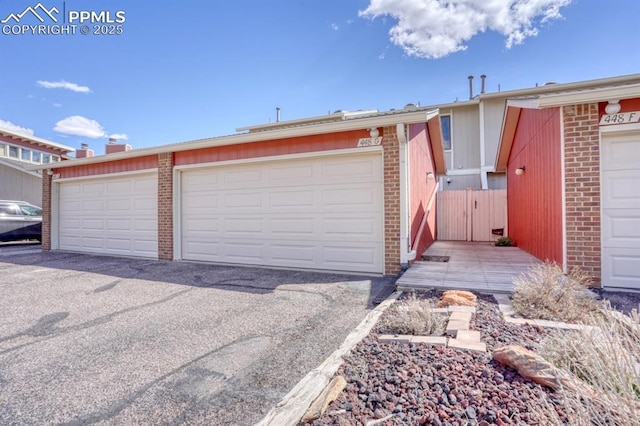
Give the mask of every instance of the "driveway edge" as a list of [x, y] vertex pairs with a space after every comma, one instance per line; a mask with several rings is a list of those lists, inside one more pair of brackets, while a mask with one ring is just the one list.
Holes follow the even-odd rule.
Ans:
[[318, 367], [310, 372], [273, 408], [269, 412], [256, 426], [272, 426], [294, 425], [298, 423], [308, 408], [329, 383], [342, 363], [345, 356], [349, 354], [353, 347], [369, 334], [383, 312], [395, 302], [403, 291], [395, 291], [368, 314], [363, 320], [346, 338], [342, 345], [334, 352]]

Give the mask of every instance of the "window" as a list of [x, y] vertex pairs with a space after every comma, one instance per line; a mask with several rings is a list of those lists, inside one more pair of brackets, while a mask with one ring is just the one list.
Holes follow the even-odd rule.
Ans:
[[24, 161], [30, 162], [31, 160], [31, 150], [23, 148], [21, 150], [21, 159]]
[[52, 155], [52, 162], [58, 162], [60, 161], [60, 157], [55, 155]]
[[18, 214], [18, 212], [17, 211], [13, 205], [0, 205], [0, 216], [13, 216]]
[[18, 158], [19, 151], [18, 147], [13, 146], [9, 146], [8, 155], [11, 158]]
[[46, 153], [43, 153], [42, 158], [42, 163], [46, 164], [51, 162], [51, 155]]
[[6, 145], [2, 144], [0, 144], [0, 157], [2, 157], [6, 156]]
[[441, 115], [440, 118], [441, 130], [444, 150], [446, 151], [452, 149], [451, 136], [451, 115]]
[[38, 151], [33, 151], [32, 156], [32, 161], [35, 163], [40, 163], [41, 161], [41, 153]]
[[20, 205], [19, 207], [21, 211], [22, 214], [26, 216], [42, 216], [42, 209], [38, 207], [34, 206], [26, 205]]

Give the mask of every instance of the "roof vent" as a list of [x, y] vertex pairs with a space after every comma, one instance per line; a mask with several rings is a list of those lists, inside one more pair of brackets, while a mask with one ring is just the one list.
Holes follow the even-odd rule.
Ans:
[[548, 82], [544, 83], [544, 86], [553, 85], [557, 84], [557, 82], [549, 81], [551, 82]]
[[404, 109], [416, 109], [417, 107], [417, 105], [413, 103], [409, 103], [405, 105]]
[[117, 139], [116, 138], [110, 137], [108, 140], [108, 144], [115, 144], [117, 143]]

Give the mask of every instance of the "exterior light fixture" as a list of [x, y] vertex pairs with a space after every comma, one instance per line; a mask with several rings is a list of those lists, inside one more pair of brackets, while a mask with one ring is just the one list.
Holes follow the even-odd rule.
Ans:
[[371, 128], [370, 131], [370, 137], [373, 138], [377, 138], [379, 135], [379, 130], [376, 128]]
[[523, 174], [524, 174], [525, 170], [525, 166], [522, 166], [515, 169], [515, 174], [519, 176]]
[[430, 171], [426, 173], [428, 174], [426, 175], [427, 179], [433, 180], [434, 178], [434, 173]]

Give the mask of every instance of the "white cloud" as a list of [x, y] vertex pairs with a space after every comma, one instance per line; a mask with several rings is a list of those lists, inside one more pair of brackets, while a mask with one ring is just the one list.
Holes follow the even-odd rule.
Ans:
[[63, 134], [79, 136], [91, 138], [98, 138], [106, 136], [106, 133], [103, 127], [97, 121], [81, 116], [71, 116], [57, 122], [53, 130]]
[[81, 86], [75, 83], [69, 82], [62, 80], [56, 82], [46, 81], [37, 81], [37, 85], [44, 88], [51, 89], [64, 89], [79, 93], [91, 93], [90, 87], [85, 86]]
[[0, 119], [0, 128], [16, 133], [25, 135], [29, 136], [33, 136], [35, 132], [31, 129], [22, 127], [11, 122]]
[[55, 102], [57, 103], [53, 103], [53, 106], [58, 108], [62, 107], [62, 104]]
[[109, 135], [109, 138], [113, 138], [117, 140], [128, 140], [129, 138], [127, 134], [120, 133], [117, 133]]
[[370, 0], [369, 6], [364, 10], [359, 12], [359, 16], [373, 19], [388, 16], [395, 18], [398, 22], [390, 30], [391, 41], [402, 48], [410, 56], [430, 58], [440, 58], [458, 51], [467, 50], [465, 43], [478, 34], [487, 31], [494, 31], [506, 36], [506, 48], [521, 44], [526, 38], [538, 35], [538, 24], [561, 18], [560, 9], [570, 4], [572, 0], [404, 0]]
[[337, 31], [340, 29], [339, 25], [335, 23], [332, 23], [330, 26], [332, 30]]

